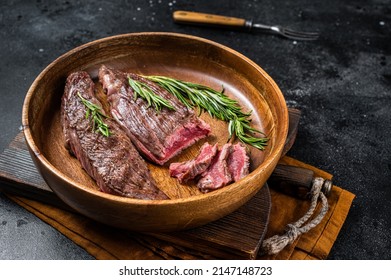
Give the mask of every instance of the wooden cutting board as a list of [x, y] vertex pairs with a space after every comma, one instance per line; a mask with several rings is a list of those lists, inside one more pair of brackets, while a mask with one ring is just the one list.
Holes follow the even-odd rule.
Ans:
[[[267, 230], [271, 205], [271, 200], [268, 186], [266, 184], [250, 201], [233, 213], [219, 220], [198, 228], [174, 233], [148, 233], [142, 241], [147, 242], [149, 236], [185, 248], [219, 258], [228, 259], [252, 259], [256, 258], [259, 248]], [[62, 209], [74, 212], [71, 208], [61, 201], [51, 190], [40, 175], [31, 159], [22, 132], [20, 132], [0, 156], [0, 189], [6, 193], [24, 197], [55, 206]], [[284, 156], [293, 144], [296, 137], [301, 112], [296, 109], [289, 109], [289, 130], [283, 153]], [[151, 243], [157, 243], [150, 240], [148, 245], [155, 246]]]

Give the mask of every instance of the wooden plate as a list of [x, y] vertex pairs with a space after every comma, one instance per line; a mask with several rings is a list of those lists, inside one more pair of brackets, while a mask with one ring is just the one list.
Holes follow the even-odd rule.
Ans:
[[[284, 98], [275, 82], [256, 64], [236, 51], [211, 41], [193, 36], [169, 33], [136, 33], [111, 37], [92, 42], [77, 48], [61, 56], [48, 66], [36, 79], [27, 93], [23, 108], [22, 119], [26, 141], [35, 164], [47, 183], [62, 200], [77, 211], [91, 218], [110, 225], [137, 231], [169, 231], [195, 227], [215, 220], [232, 212], [249, 200], [264, 184], [279, 160], [286, 139], [288, 124], [288, 114]], [[250, 147], [251, 173], [243, 179], [222, 189], [202, 195], [194, 185], [179, 185], [176, 180], [169, 177], [167, 165], [160, 167], [149, 163], [150, 169], [159, 186], [171, 199], [167, 201], [147, 201], [114, 196], [100, 192], [95, 183], [81, 168], [79, 162], [68, 153], [63, 144], [63, 136], [59, 119], [60, 104], [66, 78], [72, 71], [85, 70], [96, 80], [98, 69], [102, 64], [124, 70], [146, 75], [162, 75], [203, 84], [219, 90], [223, 85], [226, 94], [240, 102], [244, 109], [252, 111], [253, 125], [266, 133], [270, 139], [265, 152]], [[188, 149], [171, 161], [181, 161], [194, 157], [204, 142], [224, 144], [228, 138], [227, 124], [202, 114], [202, 118], [212, 126], [212, 135]], [[97, 88], [102, 89], [97, 81]]]

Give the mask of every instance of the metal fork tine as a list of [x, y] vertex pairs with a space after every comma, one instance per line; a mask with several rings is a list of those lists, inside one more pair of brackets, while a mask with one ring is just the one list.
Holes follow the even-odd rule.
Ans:
[[271, 31], [275, 33], [279, 34], [287, 38], [293, 39], [296, 40], [316, 40], [319, 36], [319, 34], [314, 32], [304, 32], [292, 30], [291, 29], [280, 26], [270, 26], [262, 25], [263, 29], [267, 28]]
[[309, 41], [316, 40], [319, 38], [317, 37], [303, 37], [293, 36], [285, 34], [282, 34], [280, 35], [290, 39], [294, 40]]
[[288, 32], [283, 33], [286, 35], [290, 35], [290, 36], [299, 38], [308, 39], [316, 39], [320, 36], [317, 34], [300, 34]]
[[292, 34], [296, 34], [305, 36], [309, 35], [307, 36], [317, 36], [320, 34], [316, 32], [307, 32], [294, 30], [286, 28], [283, 28], [283, 30], [288, 32]]
[[284, 33], [281, 33], [282, 36], [292, 39], [297, 40], [315, 40], [319, 38], [319, 36], [305, 36], [299, 35], [301, 36]]
[[286, 34], [288, 34], [294, 36], [309, 38], [319, 37], [319, 35], [318, 33], [310, 32], [301, 32], [288, 29], [286, 29], [281, 32], [284, 32]]
[[280, 34], [287, 37], [290, 36], [288, 37], [292, 39], [303, 40], [314, 40], [318, 39], [319, 35], [318, 33], [314, 32], [305, 32], [297, 31], [285, 28], [279, 28], [280, 32], [281, 32]]

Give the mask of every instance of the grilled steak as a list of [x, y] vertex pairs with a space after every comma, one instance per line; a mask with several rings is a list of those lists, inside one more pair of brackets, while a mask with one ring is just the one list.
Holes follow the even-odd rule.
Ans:
[[231, 173], [232, 177], [235, 182], [239, 180], [245, 176], [249, 174], [249, 169], [250, 163], [249, 158], [247, 154], [246, 149], [242, 144], [238, 143], [234, 145], [233, 145], [230, 153], [227, 159], [228, 168], [230, 173]]
[[109, 127], [111, 136], [107, 137], [94, 131], [93, 122], [91, 118], [86, 118], [86, 108], [78, 94], [79, 94], [85, 99], [103, 108], [94, 95], [94, 84], [87, 72], [74, 72], [67, 79], [61, 106], [61, 119], [65, 140], [66, 147], [73, 153], [80, 162], [85, 171], [95, 180], [101, 191], [117, 195], [141, 199], [169, 199], [166, 195], [158, 189], [154, 180], [151, 175], [145, 162], [138, 153], [127, 136], [115, 121], [109, 118], [105, 118], [104, 121]]
[[169, 169], [170, 176], [177, 178], [180, 183], [184, 183], [195, 178], [200, 174], [207, 170], [217, 152], [217, 144], [211, 146], [209, 143], [205, 143], [201, 148], [198, 156], [194, 159], [185, 162], [173, 163], [170, 164]]
[[[102, 66], [99, 71], [99, 78], [106, 92], [112, 116], [119, 123], [130, 138], [135, 146], [144, 157], [157, 164], [162, 165], [186, 148], [192, 145], [197, 141], [207, 136], [211, 131], [209, 125], [200, 119], [174, 96], [161, 87], [139, 75], [118, 71]], [[154, 93], [168, 100], [176, 110], [172, 110], [164, 107], [158, 113], [153, 107], [149, 107], [147, 102], [141, 98], [134, 99], [134, 93], [128, 82], [128, 77], [147, 85], [152, 89]]]
[[193, 179], [198, 180], [197, 187], [203, 192], [208, 192], [222, 187], [234, 181], [235, 182], [241, 179], [249, 173], [250, 162], [246, 150], [245, 146], [239, 143], [233, 145], [228, 143], [223, 146], [219, 151], [216, 144], [213, 146], [206, 142], [201, 148], [198, 156], [194, 159], [185, 162], [171, 163], [169, 169], [170, 176], [177, 178], [180, 183], [185, 183]]
[[222, 187], [228, 184], [232, 181], [232, 177], [229, 171], [227, 163], [227, 159], [231, 151], [232, 145], [230, 144], [225, 144], [220, 151], [218, 151], [210, 165], [208, 169], [202, 174], [201, 173], [202, 178], [198, 181], [197, 186], [202, 192], [208, 192]]

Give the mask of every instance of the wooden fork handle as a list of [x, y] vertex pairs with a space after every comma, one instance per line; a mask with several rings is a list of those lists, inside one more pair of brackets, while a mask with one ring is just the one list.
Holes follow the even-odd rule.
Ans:
[[209, 26], [239, 28], [246, 26], [246, 20], [241, 18], [223, 16], [219, 15], [210, 14], [194, 12], [186, 11], [175, 11], [173, 14], [173, 18], [176, 23], [188, 24], [201, 25]]

